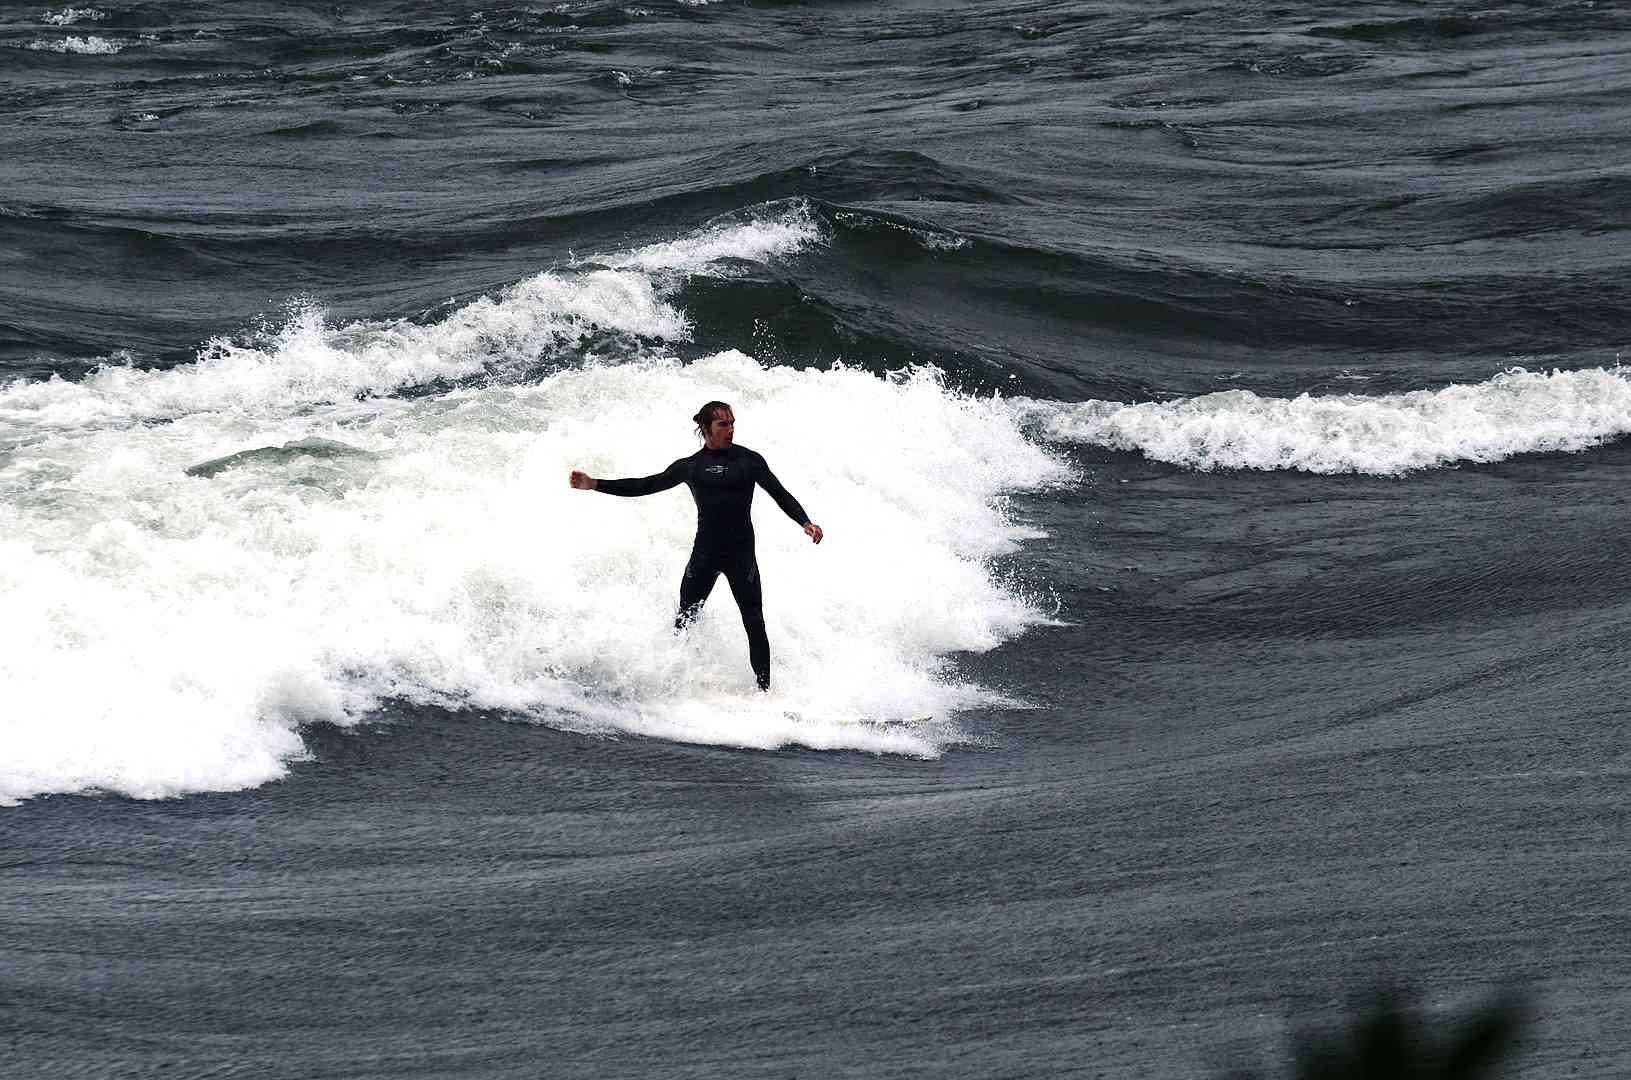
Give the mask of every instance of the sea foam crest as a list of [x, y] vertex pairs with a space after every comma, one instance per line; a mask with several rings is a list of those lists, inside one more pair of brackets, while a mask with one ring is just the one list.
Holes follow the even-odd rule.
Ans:
[[1321, 474], [1354, 473], [1388, 476], [1457, 464], [1498, 461], [1522, 453], [1579, 451], [1631, 433], [1631, 371], [1617, 367], [1543, 373], [1514, 368], [1481, 383], [1383, 396], [1340, 395], [1273, 398], [1238, 389], [1176, 401], [1127, 404], [1104, 401], [1061, 403], [1014, 399], [1014, 413], [1049, 439], [1140, 452], [1153, 459], [1202, 470], [1225, 469], [1297, 470]]
[[[931, 369], [879, 376], [859, 370], [768, 367], [732, 351], [687, 364], [661, 357], [564, 369], [531, 381], [487, 382], [426, 396], [354, 398], [335, 391], [466, 369], [495, 323], [464, 308], [443, 325], [325, 329], [298, 317], [277, 344], [164, 372], [107, 372], [85, 382], [12, 387], [0, 393], [0, 584], [0, 686], [0, 803], [48, 792], [106, 790], [144, 798], [242, 788], [275, 779], [304, 754], [301, 724], [360, 722], [384, 700], [500, 710], [515, 718], [610, 737], [637, 735], [748, 747], [794, 745], [932, 756], [957, 738], [956, 711], [1004, 699], [957, 677], [947, 654], [989, 648], [1047, 617], [1044, 603], [994, 576], [989, 561], [1028, 535], [1002, 510], [1003, 493], [1067, 479], [1065, 468], [1023, 435], [1002, 402], [953, 393]], [[686, 636], [669, 629], [695, 513], [683, 489], [637, 500], [569, 490], [569, 468], [604, 476], [653, 473], [693, 448], [687, 417], [713, 397], [735, 404], [742, 441], [759, 450], [829, 535], [818, 548], [766, 498], [756, 511], [776, 686], [767, 698], [754, 691], [740, 620], [723, 584]], [[596, 317], [678, 333], [677, 315], [637, 290]], [[929, 716], [935, 721], [882, 728], [865, 720]], [[141, 414], [165, 415], [164, 423], [128, 423]], [[530, 304], [508, 295], [495, 308]]]
[[66, 26], [81, 22], [91, 22], [103, 20], [107, 17], [107, 13], [101, 10], [93, 8], [79, 8], [67, 7], [58, 11], [47, 11], [42, 14], [42, 21], [49, 25], [58, 26]]
[[83, 55], [112, 55], [121, 51], [130, 43], [110, 40], [96, 35], [79, 36], [69, 35], [61, 39], [32, 41], [25, 47], [31, 50]]
[[648, 245], [627, 253], [597, 257], [592, 261], [616, 269], [697, 274], [710, 273], [735, 261], [760, 262], [799, 251], [818, 241], [822, 235], [821, 226], [804, 200], [790, 200], [775, 215], [755, 217], [745, 221], [717, 224], [673, 241]]
[[600, 268], [550, 270], [457, 309], [437, 323], [365, 322], [330, 328], [316, 303], [297, 303], [285, 324], [267, 339], [249, 345], [221, 338], [208, 343], [196, 363], [161, 372], [110, 363], [78, 383], [55, 379], [0, 388], [0, 448], [56, 431], [170, 420], [196, 412], [224, 412], [252, 416], [278, 416], [299, 402], [314, 406], [431, 383], [530, 367], [543, 357], [577, 345], [590, 335], [611, 330], [633, 340], [676, 341], [688, 338], [691, 328], [686, 316], [665, 299], [662, 278], [709, 273], [720, 263], [761, 260], [795, 251], [819, 239], [819, 228], [801, 203], [750, 220], [707, 228], [692, 236], [594, 260]]

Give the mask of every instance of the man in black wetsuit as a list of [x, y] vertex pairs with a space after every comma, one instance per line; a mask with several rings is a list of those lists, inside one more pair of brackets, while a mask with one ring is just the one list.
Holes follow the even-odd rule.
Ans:
[[781, 508], [819, 545], [824, 535], [772, 473], [762, 456], [734, 443], [734, 414], [728, 403], [708, 402], [693, 419], [705, 445], [697, 453], [674, 462], [660, 474], [634, 479], [597, 479], [575, 469], [569, 475], [569, 485], [578, 490], [597, 490], [617, 496], [641, 496], [666, 490], [685, 482], [697, 504], [698, 526], [692, 551], [682, 581], [675, 630], [682, 629], [695, 617], [722, 572], [739, 607], [748, 639], [750, 660], [760, 690], [769, 689], [770, 651], [762, 609], [762, 595], [750, 512], [755, 483], [764, 487]]

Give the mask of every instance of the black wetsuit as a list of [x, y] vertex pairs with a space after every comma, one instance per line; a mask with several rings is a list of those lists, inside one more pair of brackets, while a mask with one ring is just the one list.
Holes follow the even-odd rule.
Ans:
[[685, 626], [696, 614], [711, 591], [720, 573], [724, 574], [740, 610], [749, 645], [750, 662], [761, 689], [769, 689], [770, 655], [762, 608], [762, 591], [756, 559], [750, 510], [755, 484], [764, 487], [785, 513], [803, 528], [811, 522], [801, 506], [783, 487], [758, 453], [734, 444], [720, 451], [705, 449], [676, 461], [661, 473], [642, 478], [598, 480], [596, 490], [617, 496], [641, 496], [666, 490], [685, 482], [698, 506], [697, 534], [681, 585], [676, 630]]

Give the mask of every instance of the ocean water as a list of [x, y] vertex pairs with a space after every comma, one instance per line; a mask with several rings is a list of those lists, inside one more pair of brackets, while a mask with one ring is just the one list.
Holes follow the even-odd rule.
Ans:
[[[1513, 1066], [1521, 1076], [1622, 1076], [1630, 1060], [1626, 704], [1631, 345], [1631, 14], [1615, 3], [921, 3], [569, 2], [560, 4], [0, 4], [0, 1049], [7, 1077], [1202, 1076], [1283, 1057], [1283, 1040], [1381, 979], [1416, 982], [1433, 1014], [1515, 984], [1536, 1002]], [[630, 501], [568, 490], [567, 471], [644, 476], [695, 448], [687, 417], [717, 397], [828, 537], [815, 547], [762, 496], [756, 520], [775, 688], [756, 694], [734, 605], [722, 585], [687, 636], [669, 631], [695, 515], [683, 490]]]

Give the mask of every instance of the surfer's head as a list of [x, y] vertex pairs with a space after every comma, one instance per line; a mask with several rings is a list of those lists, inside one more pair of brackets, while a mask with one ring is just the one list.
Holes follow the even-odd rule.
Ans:
[[734, 436], [734, 414], [730, 405], [720, 401], [710, 401], [701, 408], [693, 418], [698, 434], [703, 440], [706, 448], [714, 450], [724, 449], [732, 444]]

